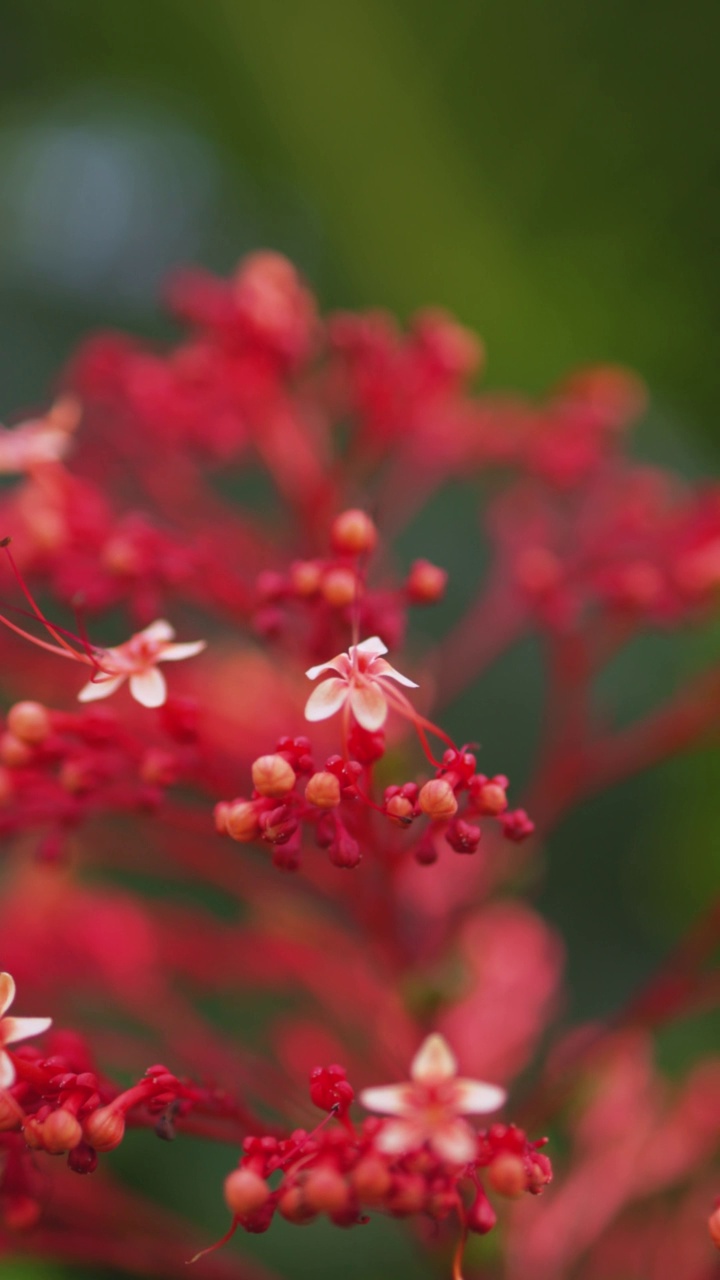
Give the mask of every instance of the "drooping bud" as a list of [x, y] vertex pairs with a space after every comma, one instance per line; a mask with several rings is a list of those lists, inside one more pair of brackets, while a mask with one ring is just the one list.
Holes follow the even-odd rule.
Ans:
[[290, 764], [280, 754], [270, 754], [258, 758], [252, 764], [252, 778], [254, 786], [261, 796], [276, 798], [281, 797], [293, 790], [296, 782], [296, 775]]
[[419, 793], [418, 801], [420, 809], [433, 821], [449, 820], [457, 811], [458, 803], [452, 788], [444, 778], [431, 780], [423, 785]]
[[355, 599], [357, 592], [357, 578], [353, 570], [342, 568], [336, 568], [328, 571], [324, 576], [322, 582], [322, 594], [328, 604], [336, 608], [342, 608], [352, 603]]
[[477, 1234], [487, 1234], [496, 1225], [497, 1215], [483, 1189], [480, 1188], [476, 1197], [466, 1215], [467, 1228]]
[[308, 781], [305, 793], [305, 797], [308, 802], [322, 809], [330, 809], [340, 804], [341, 794], [340, 783], [336, 775], [327, 771], [320, 771], [313, 774]]
[[355, 555], [372, 552], [377, 542], [377, 529], [371, 518], [361, 509], [348, 509], [336, 517], [331, 528], [331, 540], [333, 548], [342, 554]]
[[224, 1184], [224, 1194], [226, 1203], [231, 1213], [242, 1217], [254, 1214], [266, 1204], [271, 1194], [270, 1186], [259, 1174], [248, 1168], [236, 1168], [226, 1178]]
[[513, 1199], [521, 1197], [527, 1189], [528, 1181], [523, 1161], [519, 1156], [506, 1152], [499, 1155], [493, 1160], [488, 1169], [488, 1179], [495, 1192], [507, 1198]]
[[97, 1153], [93, 1147], [84, 1142], [80, 1142], [77, 1146], [68, 1153], [68, 1167], [73, 1171], [79, 1174], [84, 1175], [94, 1172], [98, 1164], [98, 1158]]
[[81, 1126], [76, 1117], [69, 1111], [64, 1108], [60, 1108], [50, 1113], [40, 1126], [43, 1148], [51, 1154], [60, 1154], [73, 1149], [82, 1141], [83, 1133]]
[[7, 727], [10, 733], [25, 743], [36, 745], [45, 740], [50, 732], [50, 718], [47, 710], [41, 703], [32, 701], [23, 701], [14, 704], [7, 713]]
[[103, 1152], [113, 1150], [122, 1142], [125, 1132], [125, 1121], [123, 1115], [116, 1109], [111, 1106], [107, 1106], [94, 1111], [84, 1122], [84, 1134], [88, 1143], [98, 1151]]
[[411, 568], [406, 584], [406, 589], [411, 602], [418, 604], [433, 604], [442, 599], [447, 585], [448, 572], [426, 560], [421, 559], [414, 562]]
[[256, 808], [251, 802], [243, 800], [234, 800], [227, 808], [223, 816], [226, 832], [233, 839], [239, 842], [249, 842], [258, 838], [260, 830]]

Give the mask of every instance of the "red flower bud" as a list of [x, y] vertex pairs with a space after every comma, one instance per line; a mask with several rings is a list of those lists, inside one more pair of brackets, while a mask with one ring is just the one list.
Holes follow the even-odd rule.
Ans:
[[241, 1167], [234, 1170], [226, 1177], [224, 1184], [224, 1194], [226, 1203], [231, 1213], [241, 1217], [252, 1215], [265, 1205], [271, 1194], [270, 1186], [259, 1174], [248, 1168]]
[[437, 602], [443, 597], [447, 584], [448, 572], [426, 560], [416, 560], [412, 566], [406, 584], [406, 589], [411, 602], [418, 604], [432, 604]]
[[336, 775], [327, 771], [321, 771], [313, 774], [308, 781], [305, 793], [305, 797], [308, 802], [320, 808], [327, 809], [335, 807], [340, 803], [341, 795], [340, 783]]
[[513, 1199], [518, 1198], [527, 1190], [528, 1180], [524, 1164], [521, 1158], [510, 1153], [502, 1153], [491, 1162], [488, 1171], [488, 1180], [495, 1191], [502, 1196]]
[[110, 1151], [120, 1145], [125, 1133], [125, 1121], [123, 1115], [111, 1106], [107, 1106], [99, 1109], [92, 1113], [84, 1122], [84, 1134], [88, 1143], [100, 1152]]
[[296, 773], [281, 754], [270, 754], [258, 758], [252, 764], [252, 778], [255, 788], [261, 796], [277, 798], [281, 797], [293, 790], [296, 782]]
[[74, 1149], [82, 1140], [83, 1134], [81, 1126], [76, 1117], [70, 1112], [63, 1108], [59, 1108], [51, 1113], [39, 1126], [44, 1149], [51, 1154], [58, 1154]]
[[360, 509], [348, 509], [336, 517], [331, 528], [331, 540], [333, 548], [340, 553], [350, 555], [354, 554], [371, 553], [376, 544], [378, 536], [376, 526], [370, 517]]
[[421, 788], [418, 799], [419, 807], [431, 820], [436, 821], [448, 820], [457, 812], [458, 804], [452, 788], [445, 779], [439, 778], [428, 782]]
[[29, 701], [15, 703], [9, 710], [7, 716], [7, 727], [10, 733], [14, 735], [23, 742], [33, 745], [42, 743], [50, 732], [50, 719], [47, 710], [41, 703]]

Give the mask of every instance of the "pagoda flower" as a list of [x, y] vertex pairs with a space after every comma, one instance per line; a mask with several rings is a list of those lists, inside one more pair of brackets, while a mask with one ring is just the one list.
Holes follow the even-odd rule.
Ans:
[[377, 635], [350, 647], [348, 653], [341, 653], [329, 661], [310, 668], [305, 673], [312, 681], [325, 672], [337, 673], [321, 681], [310, 695], [305, 708], [305, 718], [310, 721], [319, 721], [329, 718], [345, 707], [349, 707], [360, 726], [371, 734], [377, 731], [385, 724], [390, 704], [407, 715], [410, 704], [388, 681], [394, 681], [407, 687], [418, 688], [417, 684], [397, 671], [383, 656], [389, 651]]
[[444, 1038], [437, 1033], [426, 1038], [412, 1062], [409, 1082], [369, 1088], [361, 1092], [360, 1101], [367, 1109], [398, 1118], [385, 1123], [376, 1140], [377, 1149], [389, 1155], [402, 1155], [416, 1150], [427, 1143], [438, 1158], [453, 1164], [466, 1164], [475, 1157], [477, 1146], [477, 1134], [461, 1116], [491, 1113], [503, 1105], [507, 1096], [505, 1090], [496, 1085], [458, 1077], [456, 1060]]
[[14, 1001], [16, 990], [15, 981], [9, 973], [0, 972], [0, 1088], [9, 1088], [15, 1081], [16, 1073], [12, 1059], [5, 1050], [5, 1046], [41, 1034], [51, 1026], [52, 1019], [47, 1017], [30, 1018], [3, 1016]]
[[[197, 655], [207, 646], [204, 640], [185, 643], [174, 643], [175, 629], [164, 619], [157, 620], [116, 647], [102, 648], [91, 645], [87, 639], [77, 637], [48, 621], [39, 608], [24, 581], [9, 549], [10, 537], [0, 540], [0, 548], [4, 549], [23, 593], [31, 606], [33, 615], [46, 629], [54, 643], [38, 638], [0, 614], [0, 622], [40, 648], [91, 667], [93, 671], [91, 679], [80, 691], [78, 698], [82, 703], [110, 697], [127, 679], [133, 698], [147, 708], [157, 708], [164, 704], [168, 695], [164, 675], [156, 669], [159, 662], [178, 661]], [[76, 642], [71, 645], [67, 637]]]
[[59, 398], [45, 415], [19, 424], [12, 428], [0, 427], [0, 474], [18, 474], [28, 472], [39, 465], [61, 461], [70, 447], [73, 435], [78, 426], [81, 414], [80, 404], [74, 397], [65, 395]]

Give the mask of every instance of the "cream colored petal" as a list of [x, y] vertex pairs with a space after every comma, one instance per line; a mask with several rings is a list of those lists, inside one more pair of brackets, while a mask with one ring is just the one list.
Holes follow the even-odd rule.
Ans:
[[13, 978], [7, 971], [0, 973], [0, 1017], [12, 1005], [16, 992], [16, 986]]
[[135, 700], [145, 707], [150, 708], [157, 708], [165, 703], [167, 695], [167, 688], [165, 679], [161, 672], [155, 667], [151, 667], [146, 670], [131, 676], [129, 681], [131, 693]]
[[311, 680], [316, 679], [319, 675], [332, 670], [342, 676], [349, 676], [351, 669], [351, 665], [347, 654], [341, 653], [334, 658], [324, 663], [312, 667], [305, 672], [306, 676]]
[[385, 722], [388, 712], [388, 707], [385, 695], [380, 685], [375, 682], [361, 685], [354, 685], [351, 690], [350, 697], [350, 704], [354, 715], [359, 724], [367, 731], [373, 733], [380, 729]]
[[430, 1086], [441, 1083], [456, 1076], [457, 1066], [456, 1060], [443, 1036], [436, 1033], [427, 1037], [420, 1047], [412, 1062], [410, 1070], [411, 1077], [424, 1085]]
[[78, 694], [78, 700], [84, 703], [103, 699], [112, 695], [122, 684], [127, 677], [123, 675], [102, 679], [92, 680], [85, 685]]
[[166, 619], [159, 619], [154, 622], [137, 634], [141, 637], [145, 638], [153, 642], [164, 643], [173, 641], [176, 633], [172, 625]]
[[399, 672], [383, 658], [378, 658], [371, 664], [370, 673], [373, 677], [379, 676], [388, 679], [394, 680], [407, 687], [414, 688], [419, 688], [418, 684]]
[[169, 661], [179, 661], [194, 656], [203, 651], [206, 647], [207, 642], [203, 640], [195, 642], [191, 642], [172, 644], [169, 645], [160, 652], [157, 660], [162, 662]]
[[387, 1114], [400, 1116], [410, 1114], [413, 1110], [411, 1087], [406, 1084], [397, 1084], [367, 1088], [360, 1093], [359, 1098], [362, 1105], [369, 1110]]
[[2, 1042], [6, 1044], [13, 1043], [41, 1034], [51, 1026], [52, 1018], [5, 1017], [0, 1024], [2, 1031]]
[[440, 1159], [456, 1164], [465, 1164], [474, 1159], [477, 1151], [477, 1137], [473, 1130], [463, 1120], [450, 1120], [444, 1125], [436, 1129], [429, 1138], [430, 1146]]
[[312, 722], [324, 720], [335, 714], [346, 702], [349, 692], [349, 687], [346, 681], [338, 677], [333, 677], [325, 680], [316, 686], [307, 701], [304, 714], [306, 719]]
[[400, 1119], [387, 1122], [374, 1140], [374, 1145], [378, 1151], [387, 1155], [401, 1155], [414, 1150], [423, 1145], [426, 1138], [426, 1133], [423, 1126], [409, 1119]]
[[377, 657], [388, 652], [388, 649], [378, 636], [373, 636], [361, 642], [356, 646], [352, 646], [350, 651], [351, 655], [355, 651], [365, 656]]
[[0, 1089], [5, 1089], [10, 1087], [15, 1081], [16, 1075], [14, 1066], [9, 1056], [0, 1050]]
[[483, 1114], [492, 1112], [503, 1106], [507, 1098], [507, 1092], [499, 1086], [483, 1082], [468, 1079], [458, 1078], [453, 1083], [452, 1108], [459, 1115]]

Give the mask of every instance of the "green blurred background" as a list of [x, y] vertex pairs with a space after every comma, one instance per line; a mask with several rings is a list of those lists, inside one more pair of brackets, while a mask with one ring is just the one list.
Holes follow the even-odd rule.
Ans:
[[[224, 271], [253, 246], [273, 246], [290, 254], [313, 281], [325, 306], [386, 306], [404, 315], [425, 304], [444, 304], [483, 334], [489, 351], [488, 383], [539, 391], [576, 363], [615, 360], [635, 366], [652, 386], [653, 408], [640, 436], [640, 451], [700, 476], [717, 470], [716, 379], [720, 288], [718, 148], [720, 7], [705, 0], [463, 0], [143, 0], [0, 0], [0, 417], [39, 403], [75, 339], [96, 326], [119, 325], [155, 336], [167, 331], [155, 305], [161, 278], [176, 262], [195, 261]], [[605, 1012], [639, 983], [717, 881], [719, 767], [707, 751], [626, 786], [576, 813], [554, 840], [538, 903], [563, 932], [569, 947], [569, 1013], [578, 1018]], [[519, 649], [455, 716], [457, 734], [471, 739], [478, 715], [489, 759], [522, 773], [540, 694], [532, 654]], [[348, 1277], [422, 1274], [391, 1232], [373, 1227], [368, 1243], [336, 1233], [329, 1247], [314, 1229], [301, 1250], [279, 1233], [252, 1246], [291, 1277], [334, 1275], [339, 1263]], [[607, 674], [606, 695], [625, 710], [649, 700], [717, 647], [717, 636], [683, 643], [652, 637]], [[146, 1177], [211, 1232], [223, 1224], [217, 1189], [227, 1158], [159, 1147], [141, 1157]], [[441, 503], [425, 518], [422, 552], [452, 567], [457, 608], [470, 577], [457, 532], [473, 519], [470, 503], [453, 502], [453, 525]], [[705, 1022], [692, 1022], [663, 1040], [663, 1062], [676, 1070], [713, 1035]], [[24, 1265], [4, 1273], [22, 1280], [66, 1274]]]

